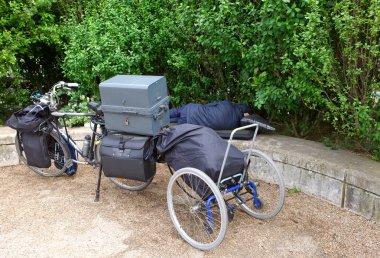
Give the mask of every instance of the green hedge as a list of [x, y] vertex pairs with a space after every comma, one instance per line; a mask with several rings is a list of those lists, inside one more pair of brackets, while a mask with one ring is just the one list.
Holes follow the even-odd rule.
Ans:
[[167, 78], [173, 105], [178, 105], [190, 102], [205, 102], [224, 99], [250, 104], [260, 113], [292, 135], [303, 137], [319, 134], [327, 136], [334, 134], [332, 144], [349, 144], [351, 148], [371, 153], [380, 159], [380, 112], [375, 93], [380, 91], [380, 4], [378, 0], [305, 1], [276, 0], [254, 1], [216, 1], [140, 0], [130, 1], [106, 0], [100, 1], [80, 1], [76, 4], [66, 4], [62, 1], [44, 1], [65, 7], [63, 14], [52, 10], [59, 18], [59, 28], [63, 33], [59, 44], [55, 44], [57, 53], [64, 58], [62, 65], [65, 76], [82, 84], [81, 95], [92, 97], [98, 95], [98, 82], [117, 74], [164, 74]]

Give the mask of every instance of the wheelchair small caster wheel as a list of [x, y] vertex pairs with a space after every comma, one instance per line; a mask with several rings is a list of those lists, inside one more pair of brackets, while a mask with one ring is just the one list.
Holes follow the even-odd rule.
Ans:
[[259, 198], [257, 198], [257, 201], [254, 201], [254, 205], [256, 209], [262, 209], [263, 205], [263, 203], [261, 199]]

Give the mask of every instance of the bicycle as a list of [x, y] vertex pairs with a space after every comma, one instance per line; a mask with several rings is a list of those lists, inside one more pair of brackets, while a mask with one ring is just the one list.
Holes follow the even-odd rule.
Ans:
[[[41, 176], [52, 177], [60, 176], [65, 173], [69, 175], [75, 174], [77, 168], [77, 164], [82, 164], [91, 165], [95, 167], [100, 167], [101, 174], [100, 157], [99, 149], [101, 140], [105, 135], [114, 133], [107, 130], [105, 126], [101, 105], [95, 102], [91, 102], [87, 103], [87, 107], [95, 113], [85, 113], [63, 112], [58, 111], [60, 99], [57, 93], [58, 89], [70, 90], [79, 86], [77, 83], [69, 83], [61, 81], [55, 84], [47, 93], [43, 94], [38, 93], [31, 97], [35, 105], [47, 105], [50, 111], [50, 114], [43, 123], [40, 124], [38, 130], [43, 133], [47, 134], [48, 151], [51, 161], [51, 166], [47, 168], [41, 168], [27, 165], [27, 160], [23, 148], [22, 133], [17, 133], [15, 140], [15, 144], [18, 155], [21, 161], [26, 164], [30, 169]], [[69, 116], [85, 116], [90, 117], [90, 128], [92, 132], [92, 136], [86, 136], [85, 140], [84, 147], [80, 148], [68, 133], [65, 118]], [[150, 184], [153, 178], [146, 182], [142, 182], [120, 178], [109, 178], [112, 182], [118, 186], [128, 190], [137, 191], [142, 190]], [[78, 161], [78, 155], [82, 157], [84, 161]], [[99, 194], [97, 189], [97, 200]], [[62, 120], [63, 127], [60, 122]]]

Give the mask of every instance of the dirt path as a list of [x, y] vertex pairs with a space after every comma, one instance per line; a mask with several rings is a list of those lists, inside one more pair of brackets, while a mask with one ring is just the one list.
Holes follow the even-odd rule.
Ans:
[[181, 239], [171, 222], [167, 211], [166, 200], [166, 187], [169, 175], [165, 167], [160, 165], [158, 173], [153, 182], [147, 189], [141, 192], [130, 192], [117, 187], [107, 179], [103, 178], [100, 203], [93, 202], [96, 183], [96, 171], [89, 167], [81, 166], [76, 177], [44, 178], [30, 171], [24, 166], [19, 166], [0, 168], [0, 257], [159, 257], [259, 257], [266, 256], [279, 257], [290, 256], [294, 257], [303, 256], [313, 257], [338, 256], [380, 257], [380, 225], [320, 200], [300, 193], [287, 194], [286, 203], [280, 214], [274, 219], [265, 221], [254, 219], [239, 211], [235, 215], [235, 219], [229, 225], [225, 239], [219, 247], [211, 251], [205, 252], [194, 249]]

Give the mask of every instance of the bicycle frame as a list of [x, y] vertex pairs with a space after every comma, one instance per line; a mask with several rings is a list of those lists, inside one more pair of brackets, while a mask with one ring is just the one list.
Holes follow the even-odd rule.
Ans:
[[[84, 113], [62, 112], [52, 112], [52, 116], [56, 118], [56, 119], [61, 118], [63, 119], [64, 126], [65, 130], [59, 130], [58, 126], [57, 128], [57, 132], [58, 130], [60, 136], [62, 136], [66, 143], [73, 147], [80, 156], [84, 158], [87, 162], [82, 162], [77, 160], [73, 160], [73, 162], [83, 164], [87, 164], [91, 163], [94, 157], [94, 153], [93, 153], [95, 145], [95, 139], [97, 135], [97, 132], [96, 134], [98, 124], [102, 125], [99, 123], [94, 122], [94, 128], [92, 129], [92, 133], [90, 145], [89, 149], [91, 150], [88, 157], [83, 156], [83, 151], [78, 146], [68, 133], [67, 128], [65, 121], [65, 117], [68, 116], [86, 116], [94, 118], [96, 117], [96, 115], [92, 113]], [[101, 129], [104, 130], [104, 128]]]

